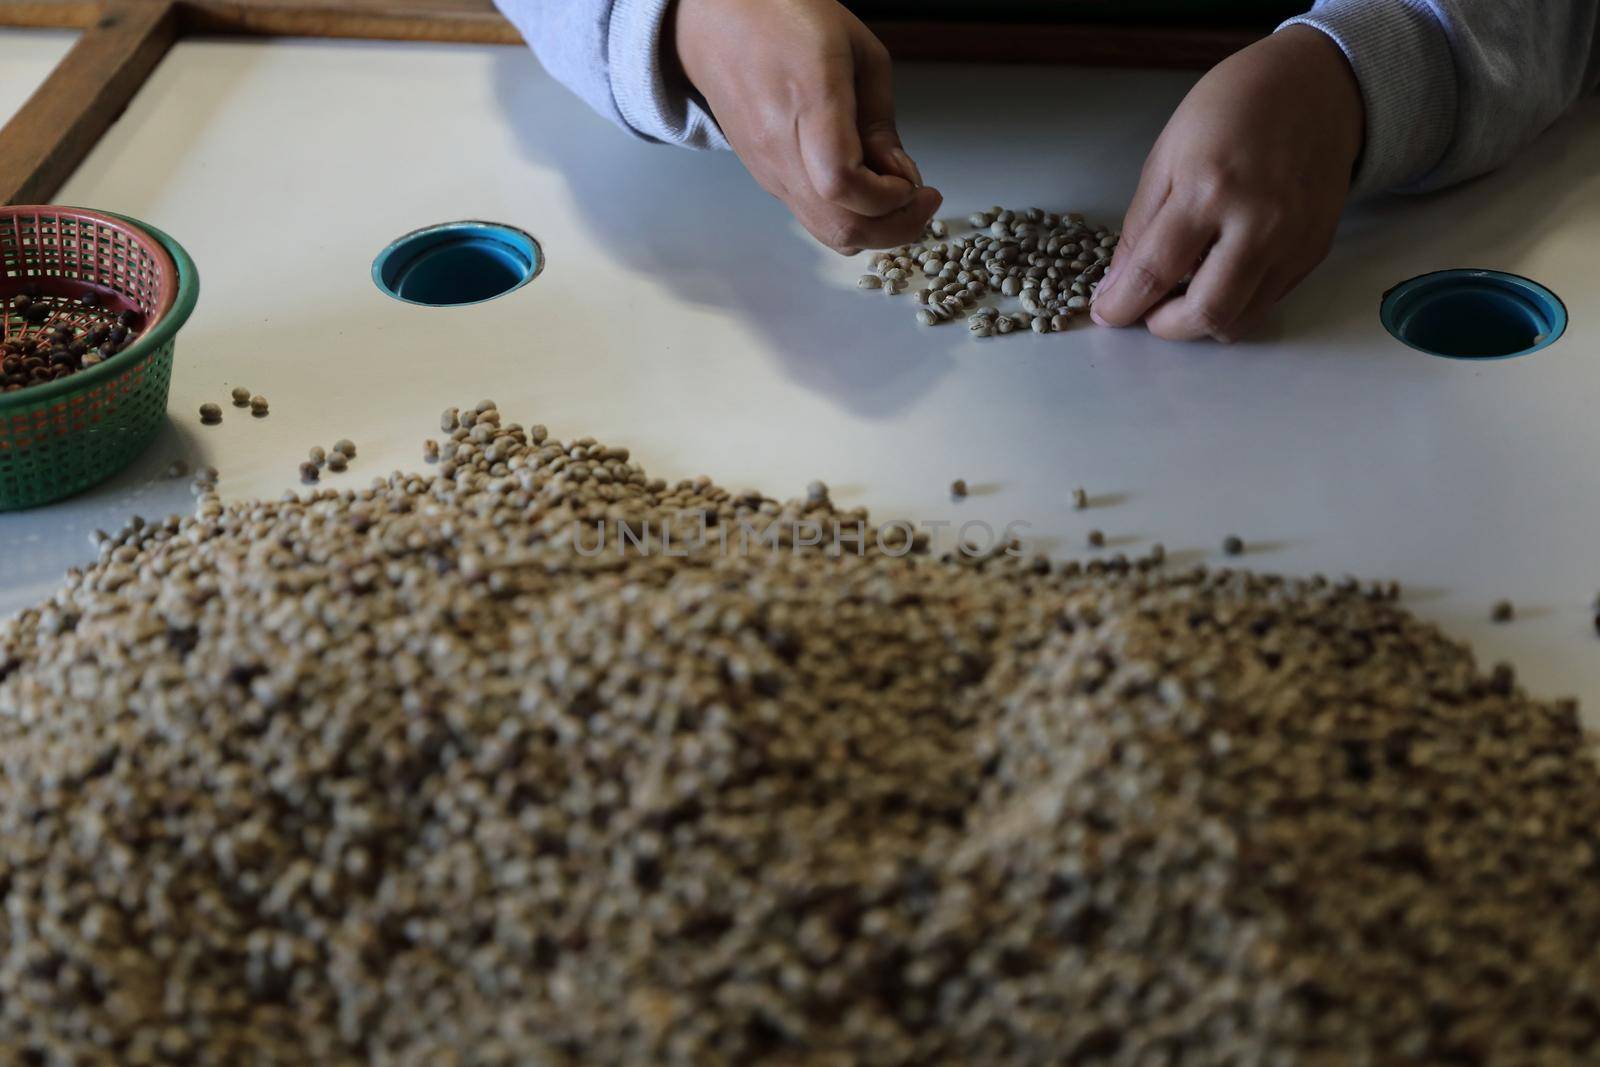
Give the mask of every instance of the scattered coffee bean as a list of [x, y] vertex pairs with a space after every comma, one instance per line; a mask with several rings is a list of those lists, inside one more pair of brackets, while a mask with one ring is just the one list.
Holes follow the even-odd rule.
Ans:
[[249, 404], [251, 414], [256, 417], [265, 417], [269, 412], [269, 405], [267, 400], [263, 395], [255, 394], [250, 397]]
[[1087, 542], [1090, 547], [1097, 548], [1102, 548], [1105, 544], [1105, 535], [1101, 530], [1095, 529], [1090, 531], [1087, 536]]
[[1514, 605], [1508, 600], [1501, 600], [1494, 603], [1491, 613], [1491, 620], [1497, 623], [1504, 623], [1512, 621], [1515, 616]]
[[1246, 548], [1241, 538], [1235, 535], [1228, 535], [1223, 541], [1222, 546], [1224, 553], [1229, 556], [1237, 556], [1242, 554]]
[[343, 453], [347, 458], [354, 458], [356, 454], [356, 447], [352, 440], [346, 439], [339, 439], [334, 443], [333, 448], [335, 451]]
[[320, 476], [320, 467], [316, 462], [310, 461], [304, 461], [299, 466], [300, 480], [305, 483], [313, 483], [318, 481]]
[[330, 472], [337, 473], [343, 472], [348, 468], [349, 458], [346, 453], [335, 451], [328, 454], [326, 462], [327, 468]]
[[950, 490], [951, 496], [956, 499], [962, 499], [966, 497], [968, 493], [968, 487], [964, 479], [956, 479], [951, 483]]
[[237, 407], [248, 407], [251, 399], [251, 393], [249, 389], [241, 386], [237, 386], [231, 389], [231, 397], [233, 405]]
[[1073, 506], [1075, 510], [1083, 510], [1088, 508], [1089, 504], [1089, 499], [1085, 489], [1078, 488], [1073, 491], [1072, 498]]
[[309, 450], [308, 454], [310, 462], [314, 464], [319, 468], [325, 464], [327, 457], [327, 452], [320, 446], [312, 446]]
[[202, 423], [210, 425], [222, 422], [222, 412], [220, 406], [214, 403], [208, 402], [200, 404], [199, 413]]
[[1512, 696], [1515, 686], [1515, 670], [1509, 663], [1500, 662], [1495, 664], [1491, 671], [1489, 682], [1490, 691], [1501, 696]]

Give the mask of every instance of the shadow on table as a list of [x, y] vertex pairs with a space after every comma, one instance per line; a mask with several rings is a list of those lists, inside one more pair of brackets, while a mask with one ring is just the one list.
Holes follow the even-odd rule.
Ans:
[[95, 527], [108, 522], [108, 509], [119, 523], [135, 513], [155, 522], [171, 514], [188, 515], [195, 508], [188, 477], [168, 478], [163, 474], [172, 461], [181, 459], [192, 468], [207, 462], [205, 448], [194, 434], [169, 418], [148, 447], [128, 467], [77, 496], [35, 508], [0, 514], [0, 538], [9, 548], [0, 558], [0, 616], [48, 597], [59, 587], [62, 573], [69, 567], [86, 565], [96, 557], [88, 537]]
[[[758, 187], [731, 153], [688, 151], [640, 142], [579, 105], [549, 107], [549, 94], [556, 90], [527, 50], [508, 49], [495, 61], [496, 94], [525, 159], [564, 175], [588, 233], [605, 242], [630, 271], [669, 289], [674, 299], [721, 311], [760, 335], [760, 347], [779, 358], [790, 378], [856, 412], [876, 416], [900, 410], [928, 390], [951, 365], [937, 344], [883, 344], [862, 332], [861, 297], [825, 280], [839, 268], [789, 217], [782, 205]], [[910, 327], [910, 301], [893, 325]]]

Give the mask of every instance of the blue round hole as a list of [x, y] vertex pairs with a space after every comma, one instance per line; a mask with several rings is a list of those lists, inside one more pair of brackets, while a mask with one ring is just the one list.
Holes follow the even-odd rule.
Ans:
[[516, 290], [533, 279], [543, 267], [542, 249], [531, 235], [515, 227], [483, 221], [465, 221], [440, 224], [413, 231], [392, 242], [374, 260], [372, 271], [374, 281], [385, 294], [408, 303], [432, 306], [458, 306], [486, 301]]
[[1379, 314], [1388, 333], [1409, 346], [1431, 354], [1453, 358], [1488, 359], [1527, 355], [1550, 345], [1562, 335], [1568, 323], [1567, 309], [1553, 292], [1527, 278], [1492, 270], [1454, 269], [1422, 275], [1399, 284], [1385, 294]]

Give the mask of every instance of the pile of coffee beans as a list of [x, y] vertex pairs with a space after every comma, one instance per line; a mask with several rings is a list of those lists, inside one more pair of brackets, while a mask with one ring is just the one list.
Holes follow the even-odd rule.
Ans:
[[1538, 702], [1400, 605], [1350, 584], [1164, 565], [1110, 568], [996, 554], [934, 558], [912, 543], [793, 536], [798, 523], [867, 522], [814, 485], [792, 499], [650, 477], [626, 449], [508, 421], [489, 403], [449, 412], [428, 473], [396, 472], [357, 492], [312, 488], [281, 501], [223, 500], [207, 482], [193, 517], [126, 524], [49, 599], [0, 626], [0, 1063], [81, 1067], [157, 1065], [796, 1065], [1451, 1065], [1573, 1067], [1600, 1062], [1600, 777], [1571, 704]]
[[[858, 288], [894, 296], [912, 290], [919, 274], [926, 284], [914, 290], [917, 320], [924, 325], [938, 325], [966, 314], [970, 334], [981, 339], [1027, 329], [1042, 335], [1067, 329], [1073, 319], [1087, 313], [1094, 293], [1108, 268], [1119, 235], [1109, 228], [1090, 224], [1080, 214], [1047, 212], [1039, 208], [1005, 209], [998, 206], [969, 217], [970, 232], [953, 238], [951, 224], [935, 219], [922, 241], [871, 255], [871, 272], [859, 278]], [[996, 305], [1013, 301], [1020, 310], [1006, 311]]]
[[134, 342], [143, 316], [129, 309], [114, 314], [105, 308], [105, 299], [95, 290], [86, 291], [76, 300], [42, 296], [35, 286], [11, 297], [0, 315], [5, 327], [0, 344], [0, 391], [10, 392], [61, 379], [101, 363]]

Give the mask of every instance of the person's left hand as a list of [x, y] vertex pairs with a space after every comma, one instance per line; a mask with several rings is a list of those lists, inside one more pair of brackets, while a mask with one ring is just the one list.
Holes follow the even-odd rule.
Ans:
[[[1101, 326], [1127, 326], [1143, 320], [1152, 334], [1171, 340], [1234, 340], [1247, 331], [1327, 255], [1364, 137], [1364, 108], [1356, 78], [1339, 48], [1319, 30], [1297, 25], [1280, 31], [1225, 60], [1203, 78], [1179, 106], [1148, 157], [1111, 264], [1094, 297], [1091, 316]], [[1192, 273], [1186, 291], [1173, 292]]]

